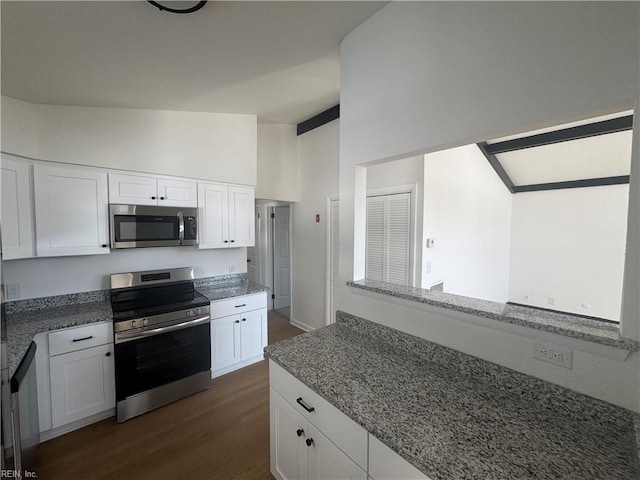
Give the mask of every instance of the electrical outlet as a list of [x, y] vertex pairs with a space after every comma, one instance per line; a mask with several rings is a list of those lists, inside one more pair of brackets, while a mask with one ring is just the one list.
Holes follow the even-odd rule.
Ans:
[[548, 298], [548, 304], [551, 305], [555, 305], [555, 298], [551, 296], [549, 297]]
[[572, 362], [573, 350], [567, 350], [561, 347], [536, 343], [534, 343], [534, 358], [567, 368], [572, 369]]
[[229, 264], [229, 272], [230, 274], [235, 273], [235, 265], [233, 264]]
[[432, 265], [431, 261], [427, 261], [426, 264], [426, 273], [431, 273], [432, 269]]
[[5, 290], [7, 300], [17, 299], [21, 298], [21, 285], [19, 284], [7, 284], [5, 287], [6, 292]]

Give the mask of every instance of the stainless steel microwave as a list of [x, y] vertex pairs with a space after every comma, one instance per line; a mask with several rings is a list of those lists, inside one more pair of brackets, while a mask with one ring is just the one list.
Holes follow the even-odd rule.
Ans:
[[175, 246], [192, 246], [197, 244], [197, 208], [109, 204], [111, 248], [129, 248]]

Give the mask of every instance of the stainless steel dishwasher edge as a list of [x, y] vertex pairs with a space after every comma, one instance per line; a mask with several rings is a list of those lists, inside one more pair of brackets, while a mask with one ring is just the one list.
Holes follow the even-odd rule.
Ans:
[[13, 444], [13, 470], [19, 478], [28, 478], [36, 476], [37, 449], [40, 442], [38, 406], [37, 382], [35, 356], [37, 345], [33, 340], [10, 381], [11, 395], [11, 425]]

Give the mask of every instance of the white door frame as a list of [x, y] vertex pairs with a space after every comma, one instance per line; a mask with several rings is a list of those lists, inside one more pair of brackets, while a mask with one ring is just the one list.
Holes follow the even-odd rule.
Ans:
[[255, 203], [254, 208], [255, 219], [254, 223], [255, 227], [255, 242], [254, 247], [247, 247], [247, 273], [249, 270], [249, 249], [253, 248], [253, 250], [258, 261], [250, 265], [257, 265], [258, 275], [257, 283], [264, 285], [263, 280], [264, 280], [263, 269], [263, 255], [261, 239], [262, 225], [262, 213], [260, 209], [260, 205], [256, 204]]
[[269, 224], [271, 228], [271, 248], [270, 252], [271, 262], [271, 270], [273, 290], [272, 291], [275, 296], [275, 227], [275, 218], [271, 216], [275, 213], [275, 208], [281, 208], [285, 207], [289, 209], [288, 222], [288, 231], [289, 253], [289, 309], [292, 309], [293, 286], [292, 277], [292, 229], [292, 205], [288, 204], [274, 205], [269, 208], [269, 217], [270, 221]]
[[[288, 202], [276, 201], [258, 201], [258, 205], [260, 209], [260, 224], [261, 226], [260, 239], [256, 238], [256, 243], [260, 242], [261, 256], [261, 284], [268, 288], [267, 299], [267, 306], [268, 310], [273, 310], [273, 300], [272, 295], [274, 294], [273, 277], [273, 225], [271, 217], [271, 208], [278, 206], [290, 206], [290, 242], [292, 241], [292, 236], [291, 226], [293, 211], [292, 204]], [[290, 243], [290, 253], [292, 257], [293, 244]], [[293, 308], [293, 294], [291, 302], [291, 308]], [[292, 259], [291, 260], [291, 271], [293, 270]], [[291, 287], [293, 293], [293, 284]]]
[[339, 195], [328, 195], [326, 201], [326, 220], [326, 268], [325, 279], [326, 291], [325, 322], [326, 326], [334, 322], [331, 320], [336, 321], [332, 317], [331, 286], [332, 280], [331, 273], [332, 255], [331, 241], [332, 237], [331, 218], [331, 201], [339, 201]]

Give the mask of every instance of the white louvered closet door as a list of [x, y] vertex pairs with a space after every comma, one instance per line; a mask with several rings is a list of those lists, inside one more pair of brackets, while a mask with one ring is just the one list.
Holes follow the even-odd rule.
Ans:
[[405, 285], [409, 285], [411, 276], [411, 198], [410, 193], [395, 194], [367, 197], [366, 268], [366, 278]]
[[330, 200], [330, 273], [329, 314], [328, 323], [335, 323], [335, 315], [338, 308], [339, 300], [339, 224], [339, 200]]

